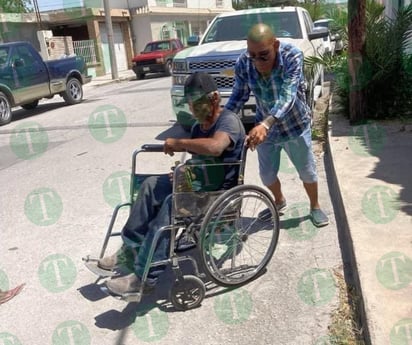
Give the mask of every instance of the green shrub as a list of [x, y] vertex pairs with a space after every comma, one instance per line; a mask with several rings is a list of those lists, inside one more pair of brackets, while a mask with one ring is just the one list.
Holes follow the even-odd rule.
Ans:
[[[412, 43], [412, 4], [399, 10], [394, 15], [394, 20], [384, 16], [384, 7], [373, 1], [367, 1], [366, 13], [365, 48], [362, 58], [362, 66], [357, 77], [357, 86], [365, 91], [365, 99], [366, 119], [380, 119], [398, 117], [407, 117], [412, 115], [412, 57], [411, 53]], [[335, 73], [336, 92], [339, 96], [344, 112], [349, 115], [349, 99], [351, 88], [351, 78], [349, 74], [347, 52], [339, 56], [325, 56], [318, 59], [305, 59], [306, 68], [313, 68], [317, 64], [323, 64], [326, 70], [331, 70]]]

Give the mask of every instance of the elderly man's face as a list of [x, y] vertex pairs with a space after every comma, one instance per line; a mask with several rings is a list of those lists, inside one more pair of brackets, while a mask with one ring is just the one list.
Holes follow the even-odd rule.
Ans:
[[208, 96], [206, 95], [195, 101], [193, 101], [189, 99], [189, 107], [192, 113], [194, 118], [200, 123], [204, 123], [208, 117], [212, 114], [212, 109], [211, 102]]

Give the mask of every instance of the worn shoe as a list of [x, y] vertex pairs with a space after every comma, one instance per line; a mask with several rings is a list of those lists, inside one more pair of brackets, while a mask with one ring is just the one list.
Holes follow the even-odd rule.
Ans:
[[[266, 221], [270, 219], [271, 217], [271, 212], [269, 209], [269, 207], [258, 213], [258, 219], [262, 221]], [[278, 204], [276, 204], [277, 212], [278, 210], [279, 215], [283, 215], [287, 207], [287, 203], [285, 199], [282, 203]]]
[[317, 227], [321, 227], [325, 226], [329, 224], [329, 219], [327, 215], [320, 209], [312, 209], [310, 213], [310, 216], [313, 224]]
[[106, 270], [111, 271], [121, 266], [122, 266], [128, 269], [133, 270], [134, 264], [135, 258], [136, 260], [138, 250], [136, 248], [132, 248], [125, 245], [123, 245], [118, 251], [113, 254], [109, 256], [104, 257], [97, 262], [97, 266], [102, 269]]
[[[140, 291], [141, 283], [141, 279], [133, 273], [122, 277], [110, 279], [110, 280], [106, 282], [106, 286], [109, 291], [116, 295], [123, 295], [133, 293], [137, 293]], [[145, 285], [143, 293], [148, 293], [154, 290], [154, 286], [149, 286]]]
[[102, 259], [98, 260], [97, 265], [100, 268], [111, 271], [112, 270], [117, 266], [118, 262], [118, 257], [120, 254], [120, 250], [109, 256], [103, 257]]

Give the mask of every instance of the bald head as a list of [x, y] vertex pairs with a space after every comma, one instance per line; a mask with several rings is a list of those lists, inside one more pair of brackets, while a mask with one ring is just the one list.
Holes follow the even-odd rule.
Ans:
[[249, 30], [247, 38], [250, 41], [258, 43], [261, 42], [267, 42], [267, 41], [275, 39], [275, 36], [273, 32], [269, 26], [265, 24], [261, 23], [257, 24], [256, 24]]

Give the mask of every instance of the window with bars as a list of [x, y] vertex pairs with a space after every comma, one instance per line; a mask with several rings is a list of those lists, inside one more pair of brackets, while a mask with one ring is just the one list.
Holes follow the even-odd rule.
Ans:
[[79, 56], [83, 56], [83, 57], [87, 65], [96, 64], [97, 62], [95, 48], [95, 44], [94, 40], [82, 40], [80, 41], [73, 41], [73, 46], [75, 54]]
[[185, 0], [173, 0], [173, 7], [187, 7], [187, 1]]

